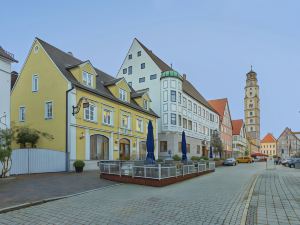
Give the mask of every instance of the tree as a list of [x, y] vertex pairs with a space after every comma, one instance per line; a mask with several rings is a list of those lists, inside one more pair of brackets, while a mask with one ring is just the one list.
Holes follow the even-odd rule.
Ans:
[[247, 148], [244, 153], [245, 156], [248, 156], [249, 154], [249, 150]]
[[214, 150], [213, 150], [215, 154], [219, 154], [219, 157], [222, 158], [222, 156], [224, 149], [223, 151], [223, 146], [220, 136], [219, 132], [216, 130], [212, 133], [211, 138], [211, 146], [212, 146]]
[[0, 129], [0, 161], [2, 165], [2, 168], [0, 177], [3, 178], [7, 177], [9, 172], [11, 168], [12, 161], [11, 158], [12, 153], [12, 149], [11, 145], [14, 137], [14, 133], [12, 129]]
[[40, 137], [41, 136], [51, 140], [53, 139], [52, 135], [50, 135], [47, 133], [38, 131], [38, 130], [27, 127], [16, 127], [15, 129], [17, 134], [16, 139], [16, 141], [19, 145], [20, 143], [20, 148], [27, 148], [25, 147], [29, 144], [31, 148], [35, 148], [38, 141]]

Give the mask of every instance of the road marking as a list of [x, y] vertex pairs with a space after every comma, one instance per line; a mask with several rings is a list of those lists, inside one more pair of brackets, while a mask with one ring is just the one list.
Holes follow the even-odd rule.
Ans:
[[251, 186], [250, 190], [248, 194], [248, 198], [247, 198], [245, 207], [243, 213], [241, 221], [241, 225], [246, 225], [246, 223], [248, 211], [250, 204], [251, 199], [253, 194], [254, 188], [256, 184], [258, 178], [258, 174], [255, 174], [255, 178]]

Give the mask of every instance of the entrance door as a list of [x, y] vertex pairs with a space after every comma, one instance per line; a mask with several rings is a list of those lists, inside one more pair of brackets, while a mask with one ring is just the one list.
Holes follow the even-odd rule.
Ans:
[[120, 160], [130, 160], [130, 141], [127, 139], [121, 139], [120, 142], [120, 147], [119, 145], [120, 153], [120, 157], [119, 155]]

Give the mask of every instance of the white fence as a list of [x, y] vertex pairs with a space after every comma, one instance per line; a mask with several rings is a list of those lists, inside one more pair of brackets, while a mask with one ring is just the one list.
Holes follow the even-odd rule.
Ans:
[[[46, 149], [17, 149], [13, 150], [12, 157], [12, 164], [10, 172], [11, 175], [26, 174], [34, 173], [57, 172], [65, 171], [66, 167], [66, 156], [65, 152], [57, 151]], [[2, 169], [2, 165], [0, 163], [0, 169]]]

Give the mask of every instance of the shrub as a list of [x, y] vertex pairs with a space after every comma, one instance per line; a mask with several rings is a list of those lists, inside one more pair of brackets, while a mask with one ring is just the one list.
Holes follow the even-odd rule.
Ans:
[[193, 161], [199, 161], [201, 158], [197, 156], [192, 156], [191, 159]]
[[204, 160], [208, 160], [210, 159], [206, 156], [202, 156], [201, 158], [200, 156], [200, 159]]
[[86, 165], [85, 164], [83, 160], [76, 160], [75, 162], [74, 160], [73, 166], [76, 168], [82, 168]]
[[182, 158], [178, 155], [176, 153], [173, 157], [173, 160], [176, 161], [180, 161], [181, 159]]
[[214, 161], [220, 161], [220, 159], [218, 158], [214, 158]]
[[125, 159], [127, 161], [129, 161], [130, 160], [130, 156], [126, 156]]
[[161, 163], [165, 160], [162, 159], [157, 159], [156, 162]]

